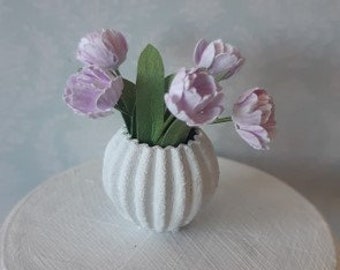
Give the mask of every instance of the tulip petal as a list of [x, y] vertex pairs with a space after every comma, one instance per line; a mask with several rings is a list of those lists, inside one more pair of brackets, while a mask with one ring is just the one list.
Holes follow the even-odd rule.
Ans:
[[195, 118], [195, 122], [200, 124], [201, 125], [212, 123], [218, 116], [222, 114], [225, 108], [224, 105], [225, 101], [224, 98], [224, 94], [225, 93], [221, 92], [214, 97], [210, 99], [206, 106], [197, 112], [196, 113]]
[[198, 64], [199, 67], [207, 68], [208, 70], [212, 64], [214, 60], [215, 54], [215, 48], [213, 43], [210, 43], [204, 50], [202, 54], [201, 58]]
[[217, 86], [214, 77], [204, 72], [199, 72], [196, 77], [191, 86], [197, 89], [197, 93], [202, 97], [203, 97], [207, 95], [211, 95], [211, 94], [216, 92], [217, 90]]
[[181, 97], [183, 93], [184, 82], [185, 80], [186, 75], [186, 71], [185, 68], [183, 68], [178, 71], [178, 72], [174, 77], [172, 81], [169, 90], [169, 94], [170, 92], [172, 96], [176, 96]]
[[258, 137], [254, 134], [250, 132], [244, 130], [236, 129], [237, 132], [243, 140], [247, 143], [253, 148], [257, 150], [259, 150], [263, 149], [262, 145], [258, 139]]
[[102, 38], [103, 42], [108, 49], [115, 55], [116, 55], [116, 60], [118, 65], [126, 59], [126, 55], [128, 50], [128, 46], [125, 37], [119, 32], [112, 30], [105, 30], [103, 33]]
[[234, 55], [222, 53], [216, 56], [214, 61], [210, 69], [209, 70], [212, 75], [217, 75], [221, 77], [225, 76], [226, 74], [231, 73], [233, 69], [234, 69], [238, 62], [238, 60]]
[[197, 42], [197, 43], [194, 50], [193, 59], [195, 64], [198, 65], [201, 59], [203, 52], [208, 45], [208, 42], [204, 39], [202, 39]]
[[223, 39], [218, 39], [211, 42], [212, 43], [214, 44], [215, 52], [215, 56], [220, 54], [224, 52], [225, 50], [225, 45], [223, 41], [221, 40]]
[[111, 86], [110, 88], [105, 89], [103, 94], [98, 98], [97, 105], [98, 109], [105, 111], [109, 111], [113, 109], [120, 97], [122, 93], [122, 89], [124, 88], [123, 81], [121, 77], [117, 77], [112, 81]]

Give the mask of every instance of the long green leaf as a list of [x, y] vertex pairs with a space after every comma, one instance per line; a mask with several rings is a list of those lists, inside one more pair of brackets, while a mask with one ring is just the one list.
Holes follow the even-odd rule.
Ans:
[[159, 145], [162, 147], [165, 147], [170, 145], [175, 147], [182, 143], [186, 143], [191, 129], [190, 127], [180, 120], [176, 119], [172, 123], [163, 136], [159, 141]]
[[146, 47], [141, 54], [138, 63], [137, 77], [136, 84], [136, 119], [137, 139], [142, 143], [147, 143], [150, 145], [155, 145], [161, 134], [164, 120], [164, 69], [161, 56], [156, 48], [149, 44]]
[[126, 79], [123, 79], [124, 84], [124, 88], [121, 97], [121, 99], [124, 104], [126, 109], [129, 114], [129, 115], [133, 115], [136, 99], [136, 88], [135, 84], [130, 81]]
[[123, 79], [124, 83], [124, 88], [122, 92], [122, 94], [115, 108], [120, 111], [124, 120], [124, 121], [129, 133], [133, 136], [133, 132], [134, 128], [133, 125], [134, 121], [133, 121], [136, 98], [136, 96], [135, 85], [131, 82], [126, 79]]

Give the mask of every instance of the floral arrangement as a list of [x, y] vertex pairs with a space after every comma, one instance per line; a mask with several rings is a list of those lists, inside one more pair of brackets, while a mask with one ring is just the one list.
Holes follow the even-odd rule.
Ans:
[[136, 83], [132, 82], [123, 77], [119, 71], [119, 67], [126, 59], [128, 47], [125, 37], [120, 32], [106, 29], [88, 34], [79, 41], [76, 58], [85, 65], [76, 73], [71, 75], [67, 81], [63, 97], [67, 105], [76, 113], [93, 118], [104, 117], [112, 113], [115, 109], [120, 112], [124, 120], [128, 133], [139, 142], [164, 147], [169, 145], [176, 146], [193, 138], [196, 128], [209, 124], [214, 124], [232, 121], [237, 132], [243, 140], [256, 149], [269, 149], [268, 144], [273, 138], [275, 131], [274, 105], [272, 97], [263, 88], [256, 88], [245, 91], [238, 99], [233, 107], [233, 112], [231, 116], [221, 117], [225, 107], [225, 94], [219, 82], [227, 79], [239, 71], [244, 62], [239, 50], [219, 39], [209, 42], [203, 39], [197, 43], [193, 54], [194, 66], [190, 68], [180, 68], [177, 73], [165, 76], [163, 62], [160, 54], [156, 48], [149, 44], [140, 55], [138, 62]]

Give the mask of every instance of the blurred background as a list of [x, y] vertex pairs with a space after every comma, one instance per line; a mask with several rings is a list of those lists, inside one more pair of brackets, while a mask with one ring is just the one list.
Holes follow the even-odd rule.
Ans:
[[340, 239], [340, 9], [340, 0], [278, 0], [274, 1], [254, 0], [237, 1], [215, 0], [174, 0], [170, 1], [148, 0], [92, 0], [0, 0], [0, 118], [0, 224], [18, 200], [40, 183], [52, 175], [91, 159], [101, 158], [106, 144], [115, 131], [123, 124], [119, 113], [104, 119], [92, 120], [74, 115], [62, 101], [61, 97], [67, 77], [81, 66], [75, 59], [76, 44], [85, 33], [102, 28], [113, 28], [125, 33], [129, 44], [128, 60], [121, 67], [122, 74], [131, 80], [135, 79], [137, 57], [147, 43], [152, 43], [160, 50], [168, 73], [172, 73], [182, 66], [191, 67], [193, 49], [197, 40], [203, 37], [210, 39], [221, 38], [239, 48], [246, 61], [241, 71], [223, 84], [227, 95], [229, 113], [232, 104], [242, 91], [255, 86], [262, 86], [274, 96], [277, 110], [278, 133], [270, 151], [264, 152], [253, 150], [238, 137], [231, 124], [209, 126], [204, 129], [210, 136], [219, 155], [251, 165], [270, 173], [295, 188], [317, 207], [329, 223], [336, 237]]

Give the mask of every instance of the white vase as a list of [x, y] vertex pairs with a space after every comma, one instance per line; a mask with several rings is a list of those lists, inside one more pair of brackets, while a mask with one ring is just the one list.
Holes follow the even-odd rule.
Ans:
[[163, 148], [156, 146], [151, 147], [146, 144], [139, 144], [137, 140], [130, 138], [125, 129], [121, 127], [109, 142], [105, 150], [103, 166], [103, 183], [105, 191], [123, 217], [144, 228], [148, 228], [159, 232], [168, 231], [175, 231], [192, 221], [200, 209], [213, 195], [218, 184], [219, 176], [218, 162], [211, 142], [202, 130], [198, 129], [194, 139], [177, 147], [170, 146]]

